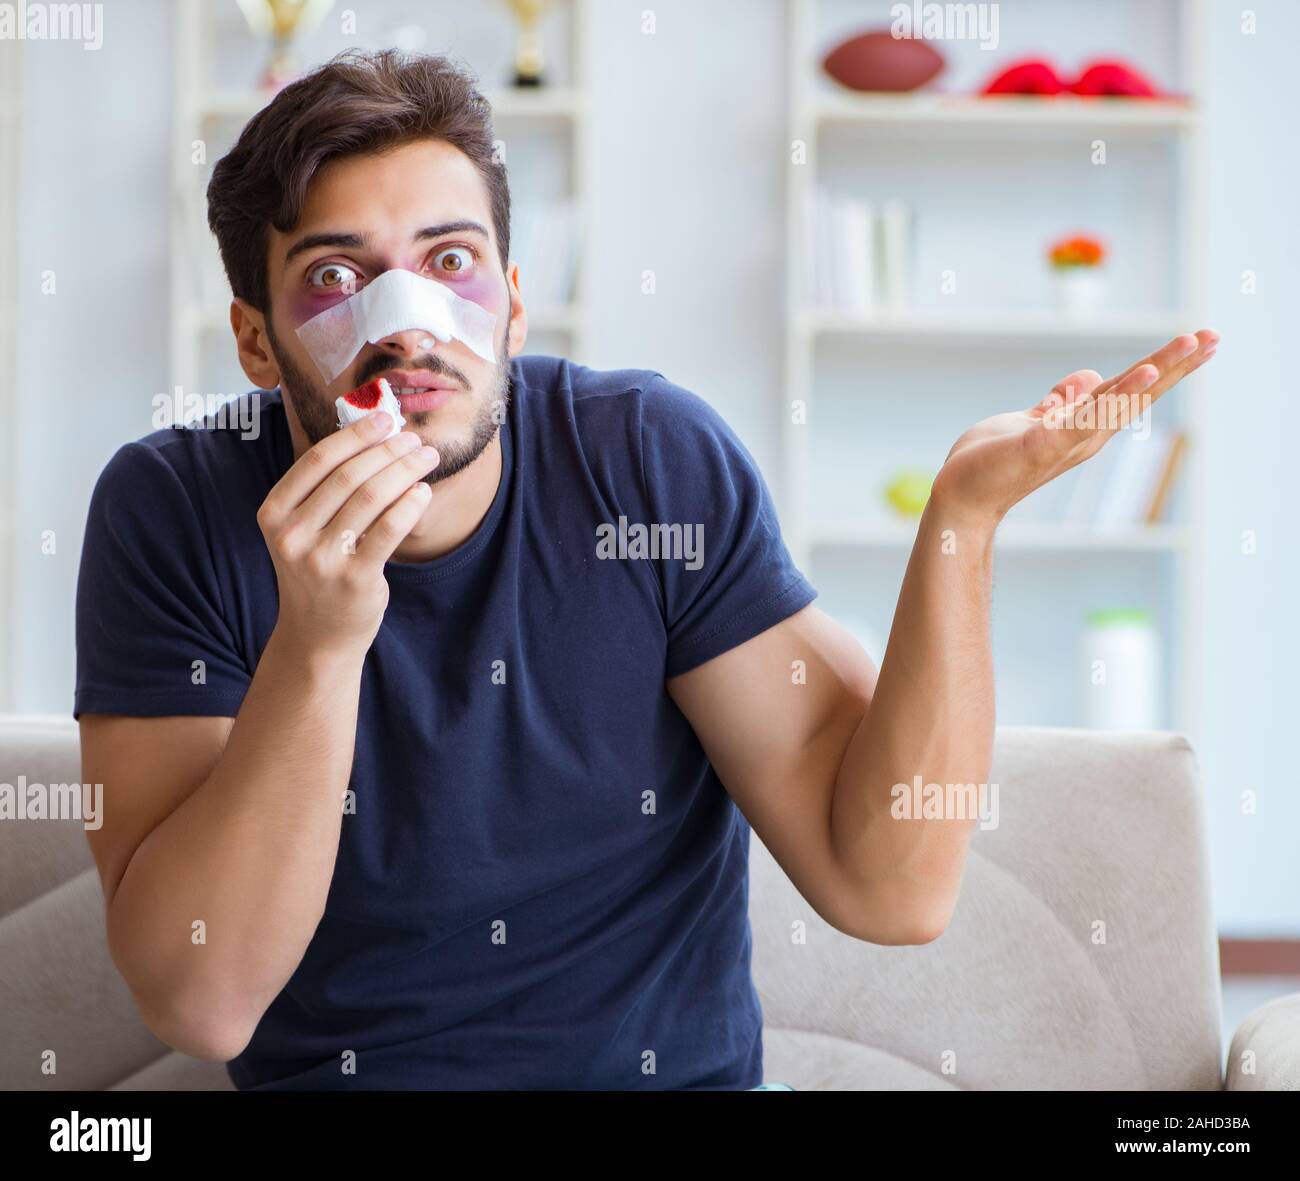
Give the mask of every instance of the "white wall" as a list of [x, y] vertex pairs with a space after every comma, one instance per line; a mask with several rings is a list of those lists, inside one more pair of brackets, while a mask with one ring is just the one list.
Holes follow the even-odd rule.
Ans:
[[[1208, 784], [1218, 918], [1228, 933], [1300, 934], [1299, 873], [1292, 849], [1300, 818], [1288, 727], [1299, 646], [1293, 588], [1300, 583], [1294, 535], [1281, 344], [1300, 308], [1293, 283], [1297, 249], [1292, 213], [1297, 185], [1288, 66], [1300, 32], [1300, 11], [1286, 0], [1258, 1], [1259, 36], [1239, 35], [1240, 5], [1215, 0], [1209, 107], [1214, 184], [1210, 214], [1212, 325], [1224, 332], [1208, 411], [1205, 732], [1195, 736]], [[73, 605], [79, 541], [93, 480], [116, 445], [149, 430], [150, 398], [165, 389], [171, 5], [164, 0], [121, 0], [109, 7], [104, 49], [93, 53], [71, 44], [27, 42], [18, 373], [23, 396], [17, 418], [16, 709], [70, 711], [73, 674]], [[776, 0], [657, 0], [655, 36], [641, 33], [642, 2], [599, 0], [597, 11], [597, 151], [592, 364], [654, 367], [715, 402], [776, 480], [776, 408], [780, 395], [785, 108], [784, 5]], [[1247, 787], [1259, 795], [1259, 816], [1242, 817], [1238, 796]], [[1260, 295], [1241, 297], [1239, 274], [1257, 268]], [[1259, 553], [1240, 556], [1243, 529], [1257, 530]], [[640, 294], [645, 269], [656, 271], [657, 296]], [[56, 272], [57, 296], [39, 293], [45, 270]], [[41, 555], [41, 534], [55, 530], [57, 553]]]
[[[705, 21], [699, 4], [684, 0], [645, 5], [629, 0], [597, 3], [596, 224], [593, 365], [650, 367], [709, 398], [740, 433], [774, 479], [779, 446], [776, 413], [783, 353], [784, 180], [788, 157], [785, 102], [784, 5], [770, 0], [710, 0]], [[656, 295], [641, 295], [642, 271], [655, 272]], [[642, 13], [649, 8], [655, 15], [654, 35], [642, 34]]]
[[[90, 52], [76, 42], [24, 41], [22, 179], [20, 208], [18, 375], [15, 565], [15, 709], [70, 712], [74, 672], [73, 611], [80, 543], [92, 483], [117, 444], [150, 431], [150, 398], [166, 386], [171, 40], [170, 5], [162, 0], [105, 5], [104, 47]], [[42, 535], [53, 530], [55, 553], [42, 553]], [[42, 294], [43, 275], [52, 270], [56, 293]]]
[[[1241, 35], [1242, 6], [1221, 0], [1213, 5], [1214, 32], [1210, 39], [1209, 156], [1212, 167], [1209, 219], [1211, 324], [1224, 333], [1206, 403], [1206, 484], [1204, 732], [1196, 738], [1209, 791], [1211, 847], [1219, 915], [1223, 924], [1242, 934], [1300, 933], [1300, 866], [1295, 852], [1300, 826], [1300, 783], [1292, 743], [1296, 735], [1297, 677], [1300, 666], [1300, 553], [1297, 549], [1295, 423], [1296, 370], [1282, 354], [1295, 341], [1300, 304], [1295, 277], [1300, 266], [1297, 209], [1300, 176], [1293, 49], [1300, 43], [1300, 6], [1288, 0], [1266, 0], [1248, 5], [1258, 19], [1257, 35]], [[1257, 271], [1258, 295], [1242, 295], [1242, 271]], [[1257, 553], [1242, 555], [1242, 533], [1250, 529], [1257, 535]], [[1257, 796], [1256, 813], [1243, 815], [1243, 793]]]

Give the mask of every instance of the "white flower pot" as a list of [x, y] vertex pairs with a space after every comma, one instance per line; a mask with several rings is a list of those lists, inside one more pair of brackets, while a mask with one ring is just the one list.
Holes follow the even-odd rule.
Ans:
[[1097, 316], [1102, 310], [1106, 288], [1105, 279], [1098, 266], [1075, 266], [1056, 269], [1055, 278], [1057, 309], [1063, 316], [1071, 318], [1084, 318]]

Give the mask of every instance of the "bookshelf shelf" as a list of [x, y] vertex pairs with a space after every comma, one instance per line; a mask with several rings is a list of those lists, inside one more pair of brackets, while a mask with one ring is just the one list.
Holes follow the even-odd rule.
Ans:
[[1200, 116], [1195, 104], [1164, 100], [1122, 101], [1071, 97], [1029, 98], [1007, 97], [981, 98], [940, 95], [861, 95], [829, 93], [812, 98], [808, 107], [813, 124], [849, 124], [904, 127], [912, 129], [958, 127], [968, 130], [1074, 129], [1172, 131], [1193, 127]]
[[[587, 113], [586, 97], [582, 92], [572, 87], [555, 87], [531, 93], [497, 89], [483, 92], [491, 103], [495, 120], [520, 119], [577, 120]], [[194, 109], [199, 118], [208, 120], [229, 119], [247, 120], [268, 103], [272, 96], [255, 89], [205, 89], [197, 94]]]
[[527, 314], [530, 329], [571, 333], [577, 331], [579, 325], [586, 320], [586, 310], [578, 304], [566, 306], [554, 306], [528, 307]]
[[[944, 455], [967, 396], [980, 403], [992, 393], [978, 373], [1064, 373], [1107, 351], [1138, 359], [1174, 336], [1205, 326], [1204, 121], [1197, 99], [1204, 91], [1208, 15], [1204, 0], [1170, 0], [1159, 53], [1179, 100], [983, 97], [952, 94], [853, 94], [822, 77], [817, 64], [830, 46], [859, 29], [848, 6], [824, 0], [789, 0], [788, 139], [793, 147], [786, 196], [785, 363], [777, 429], [785, 455], [779, 511], [791, 553], [832, 603], [884, 635], [898, 587], [893, 579], [915, 540], [915, 524], [889, 519], [874, 500], [858, 521], [847, 506], [923, 456]], [[1073, 477], [1018, 521], [1014, 510], [995, 535], [995, 551], [1017, 559], [997, 582], [1003, 618], [1049, 620], [1074, 629], [1092, 606], [1131, 602], [1151, 609], [1168, 644], [1165, 709], [1168, 726], [1195, 734], [1201, 622], [1198, 570], [1203, 542], [1200, 438], [1205, 377], [1197, 373], [1158, 419], [1180, 442], [1158, 477], [1159, 495], [1148, 501], [1147, 473], [1112, 440], [1096, 471]], [[1136, 308], [1065, 317], [1046, 300], [1017, 312], [1045, 290], [1039, 273], [1029, 288], [993, 281], [1006, 306], [975, 304], [947, 314], [933, 308], [942, 269], [958, 254], [966, 271], [997, 267], [999, 257], [1022, 259], [1025, 234], [1046, 238], [1051, 221], [1083, 219], [1149, 244], [1153, 201], [1164, 237], [1142, 262], [1161, 287], [1126, 286]], [[1008, 723], [1082, 725], [1040, 701], [1067, 701], [1075, 673], [1011, 632], [994, 644], [999, 681], [1027, 714]], [[1050, 48], [1053, 7], [1069, 14], [1065, 0], [1017, 5], [1022, 34]], [[1071, 188], [1061, 167], [1088, 161], [1095, 141], [1115, 139], [1117, 170], [1074, 174]], [[898, 208], [922, 236], [909, 269], [899, 264]], [[873, 381], [858, 381], [859, 358], [845, 344], [869, 346]], [[860, 271], [864, 244], [868, 271], [880, 267], [873, 296]], [[1126, 12], [1115, 10], [1115, 39], [1131, 33]], [[1143, 524], [1142, 502], [1163, 513], [1154, 524]], [[951, 377], [973, 370], [969, 390]], [[841, 200], [842, 218], [821, 199]], [[1044, 520], [1053, 503], [1062, 520]], [[960, 67], [965, 47], [950, 47]]]
[[953, 341], [972, 345], [1043, 341], [1068, 343], [1077, 341], [1155, 347], [1187, 329], [1188, 316], [1142, 316], [1071, 320], [1043, 315], [963, 317], [899, 316], [860, 317], [831, 311], [809, 310], [798, 315], [793, 329], [806, 337], [845, 335], [890, 341], [906, 340]]
[[500, 90], [487, 92], [496, 119], [570, 119], [575, 121], [584, 117], [588, 111], [586, 96], [579, 91], [569, 88], [556, 88], [535, 94], [519, 91]]

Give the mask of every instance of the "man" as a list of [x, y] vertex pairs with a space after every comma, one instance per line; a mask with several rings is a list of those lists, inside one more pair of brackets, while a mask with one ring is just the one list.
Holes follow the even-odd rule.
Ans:
[[[789, 559], [764, 482], [738, 439], [707, 403], [651, 370], [598, 371], [551, 357], [520, 358], [528, 327], [517, 267], [508, 263], [509, 195], [484, 103], [467, 78], [440, 58], [346, 55], [288, 88], [250, 123], [211, 179], [208, 216], [235, 296], [230, 319], [244, 373], [264, 391], [256, 440], [229, 429], [159, 431], [116, 452], [94, 490], [78, 589], [78, 688], [85, 777], [105, 785], [106, 821], [91, 837], [106, 896], [110, 949], [150, 1028], [180, 1051], [224, 1062], [239, 1088], [746, 1089], [762, 1083], [761, 1009], [751, 979], [746, 873], [751, 824], [812, 909], [840, 931], [878, 944], [924, 944], [943, 931], [956, 903], [973, 817], [890, 820], [894, 783], [986, 781], [995, 726], [988, 625], [992, 533], [1011, 504], [1095, 451], [1110, 432], [1063, 419], [1067, 407], [1158, 395], [1212, 354], [1216, 334], [1181, 337], [1110, 383], [1089, 370], [1071, 375], [1035, 407], [982, 422], [954, 445], [925, 508], [881, 674], [847, 632], [812, 605], [816, 593]], [[331, 378], [297, 330], [396, 271], [426, 279], [496, 318], [488, 357], [426, 324], [367, 339]], [[398, 390], [405, 431], [381, 414], [335, 430], [335, 398], [379, 376]]]

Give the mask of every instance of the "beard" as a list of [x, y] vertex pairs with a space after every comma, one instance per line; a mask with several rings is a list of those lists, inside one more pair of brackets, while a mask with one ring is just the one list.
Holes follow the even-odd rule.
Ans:
[[[468, 438], [456, 441], [437, 439], [426, 440], [439, 452], [438, 466], [420, 479], [431, 485], [458, 473], [480, 456], [496, 434], [508, 408], [512, 381], [509, 352], [509, 327], [508, 323], [489, 388], [478, 399]], [[314, 445], [338, 430], [335, 405], [317, 381], [296, 364], [280, 346], [267, 313], [266, 322], [268, 341], [280, 371], [282, 393], [296, 414], [310, 445]], [[471, 384], [461, 371], [433, 352], [399, 363], [402, 369], [423, 369], [457, 382], [467, 391]], [[357, 382], [358, 387], [396, 365], [392, 357], [378, 354], [362, 367]], [[431, 421], [436, 411], [402, 412], [408, 428], [419, 431]]]

